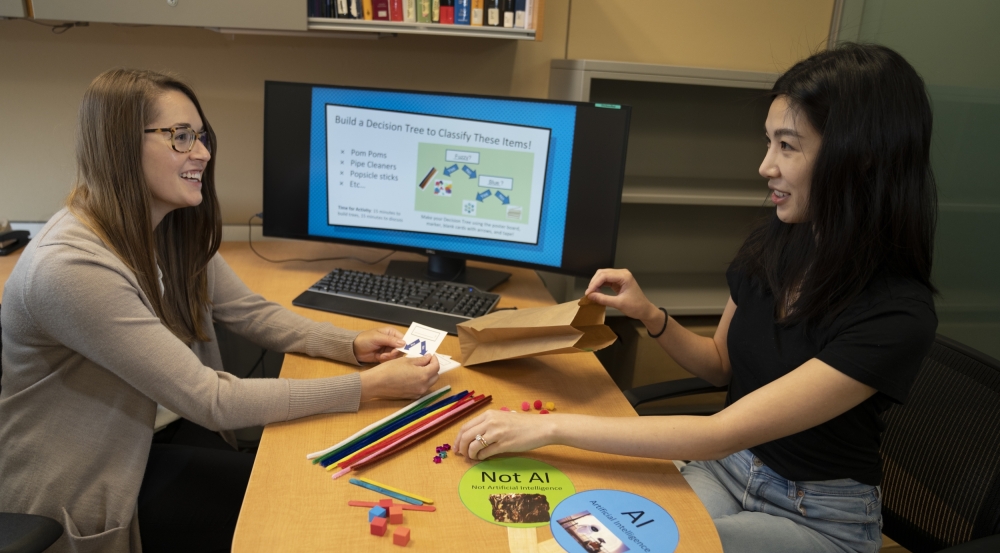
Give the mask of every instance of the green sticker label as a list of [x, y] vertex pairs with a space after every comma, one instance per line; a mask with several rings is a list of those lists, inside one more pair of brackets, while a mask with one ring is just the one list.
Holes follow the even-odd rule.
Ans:
[[511, 527], [537, 527], [549, 524], [553, 509], [562, 501], [576, 492], [569, 478], [555, 467], [532, 459], [515, 457], [491, 459], [475, 465], [466, 472], [459, 484], [459, 494], [466, 507], [477, 516], [491, 523]]
[[613, 104], [595, 103], [595, 107], [602, 108], [615, 109], [619, 109], [622, 107], [621, 106], [617, 104]]

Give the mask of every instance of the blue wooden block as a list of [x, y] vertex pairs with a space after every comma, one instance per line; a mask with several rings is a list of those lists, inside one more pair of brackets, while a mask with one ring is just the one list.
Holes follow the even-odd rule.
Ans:
[[368, 516], [369, 524], [375, 517], [388, 518], [387, 510], [383, 507], [379, 506], [375, 506], [370, 509]]

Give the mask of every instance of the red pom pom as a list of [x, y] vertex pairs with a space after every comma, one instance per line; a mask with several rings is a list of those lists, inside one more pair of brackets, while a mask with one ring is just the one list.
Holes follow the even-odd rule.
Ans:
[[533, 405], [534, 409], [538, 410], [542, 408], [542, 404], [541, 400], [535, 400]]

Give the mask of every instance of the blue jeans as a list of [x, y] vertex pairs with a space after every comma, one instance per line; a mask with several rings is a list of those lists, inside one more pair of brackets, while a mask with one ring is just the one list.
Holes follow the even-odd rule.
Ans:
[[688, 464], [680, 471], [708, 510], [718, 530], [725, 553], [756, 552], [778, 553], [787, 552], [877, 552], [881, 547], [881, 489], [849, 479], [822, 481], [792, 481], [781, 477], [750, 452], [745, 450], [716, 461], [697, 461]]

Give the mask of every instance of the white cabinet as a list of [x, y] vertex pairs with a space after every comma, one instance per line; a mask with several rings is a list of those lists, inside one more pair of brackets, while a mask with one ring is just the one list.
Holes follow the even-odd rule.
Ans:
[[0, 0], [0, 17], [25, 17], [26, 13], [23, 0]]
[[[632, 115], [615, 266], [632, 270], [649, 299], [675, 315], [720, 315], [729, 295], [724, 271], [756, 220], [769, 213], [766, 182], [756, 172], [765, 152], [763, 126], [770, 100], [767, 94], [778, 74], [585, 60], [552, 60], [549, 96], [553, 99], [632, 105]], [[581, 296], [589, 279], [578, 278], [566, 285], [562, 300]], [[558, 281], [546, 274], [546, 282]]]
[[307, 4], [305, 0], [105, 0], [95, 1], [73, 0], [32, 0], [34, 18], [46, 20], [98, 22], [128, 24], [140, 24], [296, 31], [305, 31], [307, 27]]

